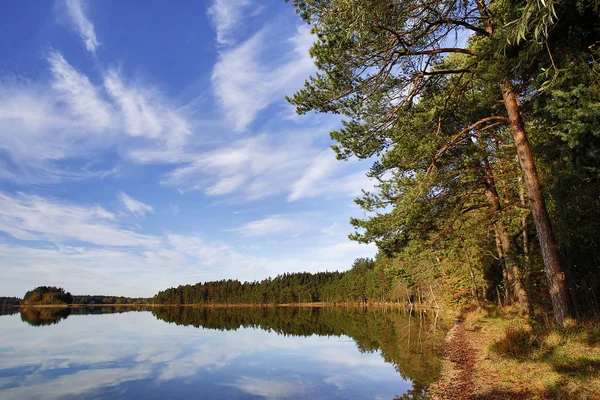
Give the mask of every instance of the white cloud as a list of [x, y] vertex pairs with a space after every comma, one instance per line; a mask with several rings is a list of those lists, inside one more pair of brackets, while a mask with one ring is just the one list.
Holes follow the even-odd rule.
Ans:
[[291, 133], [280, 142], [276, 142], [266, 135], [234, 141], [226, 147], [220, 148], [198, 155], [196, 161], [175, 169], [165, 176], [161, 183], [169, 186], [180, 187], [187, 190], [194, 190], [203, 189], [206, 195], [212, 196], [227, 197], [231, 200], [251, 201], [275, 195], [286, 191], [289, 183], [298, 178], [298, 174], [310, 161], [310, 154], [314, 152], [307, 138]]
[[254, 377], [241, 376], [231, 385], [251, 395], [262, 397], [269, 399], [287, 398], [293, 395], [297, 395], [308, 389], [309, 385], [307, 382], [303, 382], [298, 379], [293, 380], [280, 380], [256, 378]]
[[296, 181], [292, 186], [292, 190], [288, 197], [288, 201], [292, 201], [307, 197], [313, 197], [314, 194], [322, 190], [321, 185], [328, 179], [339, 166], [339, 162], [335, 157], [331, 150], [325, 150], [318, 155], [313, 159], [311, 164], [305, 171], [301, 178]]
[[[228, 121], [232, 121], [234, 130], [241, 133], [255, 118], [259, 111], [265, 108], [275, 101], [283, 99], [284, 95], [298, 88], [303, 81], [315, 68], [313, 63], [308, 53], [308, 48], [314, 39], [310, 33], [308, 26], [299, 26], [294, 37], [288, 40], [292, 48], [287, 51], [283, 50], [283, 55], [273, 61], [273, 48], [267, 48], [267, 39], [273, 38], [265, 30], [261, 30], [245, 42], [235, 48], [222, 52], [213, 70], [212, 80], [214, 89], [214, 93], [222, 108]], [[268, 62], [261, 57], [268, 52], [270, 57]], [[276, 54], [282, 54], [280, 48]]]
[[320, 196], [330, 197], [343, 196], [356, 196], [360, 194], [362, 189], [369, 190], [373, 187], [374, 183], [361, 171], [340, 176], [340, 171], [343, 167], [343, 162], [336, 159], [334, 153], [328, 149], [317, 155], [312, 161], [310, 165], [304, 172], [302, 176], [292, 184], [290, 193], [287, 199], [290, 202], [302, 199], [312, 198]]
[[94, 87], [86, 76], [77, 71], [69, 64], [66, 61], [61, 54], [53, 51], [48, 58], [54, 79], [52, 86], [60, 95], [60, 99], [66, 103], [71, 111], [73, 116], [77, 117], [86, 122], [86, 125], [98, 130], [109, 128], [112, 123], [112, 118], [110, 106], [100, 97], [98, 88]]
[[216, 39], [218, 45], [223, 45], [232, 44], [234, 41], [233, 37], [233, 32], [240, 22], [243, 17], [244, 11], [253, 3], [249, 0], [215, 0], [211, 7], [208, 10], [208, 14], [211, 18], [216, 31], [217, 38]]
[[123, 192], [118, 193], [118, 197], [123, 206], [131, 213], [137, 216], [142, 217], [147, 213], [153, 213], [154, 211], [152, 207], [140, 201], [134, 199], [129, 196]]
[[116, 70], [109, 70], [104, 77], [104, 86], [120, 107], [124, 121], [124, 127], [129, 135], [135, 137], [147, 137], [153, 139], [161, 138], [170, 144], [182, 144], [184, 137], [192, 133], [188, 122], [167, 104], [163, 97], [156, 89], [139, 86], [127, 87]]
[[370, 190], [374, 183], [361, 171], [356, 171], [357, 162], [339, 162], [331, 150], [320, 150], [313, 142], [316, 134], [329, 131], [330, 127], [326, 123], [314, 128], [277, 133], [271, 132], [245, 139], [234, 140], [226, 146], [195, 155], [188, 154], [183, 157], [195, 160], [176, 168], [165, 175], [162, 180], [162, 184], [186, 191], [195, 190], [203, 190], [206, 195], [217, 198], [229, 203], [249, 202], [277, 195], [286, 195], [288, 202], [319, 197], [329, 198], [360, 195], [361, 189]]
[[39, 240], [54, 241], [75, 240], [95, 245], [116, 246], [138, 246], [149, 247], [156, 246], [158, 242], [156, 238], [121, 228], [115, 222], [115, 216], [98, 205], [88, 206], [82, 206], [45, 198], [39, 196], [22, 194], [14, 196], [0, 193], [0, 230], [20, 240]]
[[59, 179], [61, 175], [66, 179], [82, 175], [88, 175], [88, 171], [68, 169], [63, 167], [62, 171], [56, 166], [55, 161], [71, 158], [82, 158], [91, 153], [97, 154], [99, 150], [107, 147], [115, 141], [108, 128], [113, 126], [112, 108], [102, 98], [98, 89], [91, 84], [89, 79], [73, 68], [59, 53], [53, 52], [47, 58], [52, 74], [50, 85], [43, 85], [24, 80], [0, 80], [0, 136], [2, 140], [0, 146], [9, 156], [16, 167], [17, 173], [25, 176], [37, 174], [40, 181]]
[[309, 229], [310, 225], [307, 220], [304, 219], [302, 215], [270, 215], [263, 219], [249, 222], [237, 228], [231, 229], [231, 231], [236, 232], [244, 237], [252, 237], [257, 236], [289, 234], [296, 235]]
[[84, 42], [87, 50], [95, 55], [96, 49], [100, 44], [97, 40], [93, 24], [89, 20], [84, 13], [81, 0], [65, 0], [65, 4], [67, 9], [68, 14], [80, 36]]
[[24, 386], [18, 386], [2, 390], [2, 397], [5, 399], [17, 399], [15, 400], [44, 398], [49, 399], [58, 399], [70, 396], [78, 397], [93, 390], [97, 390], [104, 387], [116, 386], [124, 382], [143, 379], [150, 375], [151, 369], [147, 367], [143, 368], [137, 368], [102, 368], [78, 371], [69, 375], [60, 376], [51, 380], [44, 380], [40, 382]]
[[[363, 244], [347, 239], [342, 241], [328, 245], [320, 246], [315, 249], [314, 256], [318, 259], [322, 260], [335, 259], [354, 259], [364, 257], [373, 257], [377, 251], [376, 244]], [[348, 268], [352, 265], [348, 265]]]
[[[97, 205], [85, 206], [24, 194], [14, 196], [0, 193], [0, 230], [17, 240], [0, 243], [0, 268], [3, 272], [3, 278], [0, 282], [0, 291], [9, 295], [18, 295], [36, 285], [55, 285], [69, 288], [78, 293], [127, 294], [133, 296], [149, 296], [167, 287], [207, 280], [227, 279], [256, 280], [286, 272], [347, 270], [356, 257], [374, 256], [375, 247], [360, 245], [344, 239], [344, 231], [340, 235], [311, 237], [308, 241], [301, 236], [288, 243], [277, 243], [279, 251], [250, 256], [221, 241], [209, 240], [198, 234], [167, 233], [161, 236], [144, 235], [130, 230], [119, 220], [120, 215]], [[289, 216], [272, 216], [239, 228], [239, 233], [249, 238], [270, 234], [294, 233], [305, 234], [313, 224], [308, 215], [300, 222], [297, 217]], [[84, 242], [75, 245], [69, 241]]]
[[192, 136], [193, 124], [185, 114], [174, 106], [170, 100], [150, 85], [145, 85], [139, 82], [125, 82], [116, 70], [110, 70], [102, 74], [104, 86], [95, 86], [86, 75], [77, 70], [59, 52], [50, 52], [47, 59], [52, 79], [47, 85], [23, 79], [0, 79], [0, 148], [11, 162], [0, 160], [3, 168], [0, 177], [24, 183], [50, 183], [63, 180], [105, 176], [114, 172], [115, 166], [103, 164], [100, 154], [118, 149], [121, 157], [140, 163], [153, 162], [174, 163], [193, 159], [194, 155], [187, 155], [183, 148]]

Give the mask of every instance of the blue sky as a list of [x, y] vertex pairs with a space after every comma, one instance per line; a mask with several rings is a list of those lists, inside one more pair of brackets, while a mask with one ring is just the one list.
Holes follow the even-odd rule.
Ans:
[[265, 1], [233, 0], [163, 2], [62, 0], [58, 1], [4, 1], [0, 7], [0, 272], [0, 295], [21, 295], [36, 285], [59, 285], [74, 293], [150, 296], [166, 287], [217, 279], [256, 280], [286, 272], [348, 269], [355, 258], [375, 255], [375, 247], [348, 241], [349, 217], [363, 215], [352, 199], [374, 184], [363, 175], [370, 165], [357, 161], [339, 162], [330, 149], [329, 131], [340, 125], [337, 117], [313, 114], [298, 117], [283, 96], [294, 93], [315, 69], [307, 51], [314, 38], [290, 5], [282, 0]]

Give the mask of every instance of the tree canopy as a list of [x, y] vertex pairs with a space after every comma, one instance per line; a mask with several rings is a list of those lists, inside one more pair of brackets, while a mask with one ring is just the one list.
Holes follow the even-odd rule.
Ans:
[[66, 292], [63, 288], [59, 288], [51, 286], [39, 286], [32, 290], [27, 292], [22, 300], [21, 305], [50, 305], [71, 304], [73, 301], [73, 297], [70, 292]]
[[[292, 0], [302, 18], [311, 25], [317, 39], [310, 51], [318, 70], [295, 95], [288, 98], [300, 114], [311, 111], [343, 114], [342, 127], [330, 133], [339, 159], [377, 157], [369, 175], [378, 181], [377, 188], [356, 201], [367, 213], [367, 217], [351, 221], [358, 230], [350, 237], [361, 242], [376, 242], [382, 252], [413, 265], [418, 274], [429, 270], [429, 280], [447, 274], [455, 263], [466, 265], [456, 277], [471, 276], [474, 287], [477, 269], [483, 272], [488, 254], [497, 260], [505, 302], [518, 302], [524, 310], [530, 309], [530, 295], [539, 296], [538, 285], [544, 286], [559, 325], [570, 325], [577, 287], [564, 276], [579, 274], [565, 259], [568, 236], [561, 230], [558, 243], [555, 233], [561, 207], [569, 207], [549, 195], [552, 191], [576, 193], [583, 187], [598, 189], [598, 118], [599, 72], [597, 40], [600, 32], [599, 2], [591, 0], [513, 2], [509, 1], [381, 0]], [[571, 183], [571, 190], [548, 181], [552, 169]], [[585, 199], [578, 199], [591, 213], [597, 198], [586, 191]], [[598, 270], [598, 263], [585, 262], [588, 277]], [[590, 250], [598, 247], [598, 239], [587, 240]], [[540, 282], [537, 272], [542, 268], [547, 282]], [[595, 278], [593, 291], [598, 291], [598, 282]], [[551, 154], [561, 160], [544, 158]]]

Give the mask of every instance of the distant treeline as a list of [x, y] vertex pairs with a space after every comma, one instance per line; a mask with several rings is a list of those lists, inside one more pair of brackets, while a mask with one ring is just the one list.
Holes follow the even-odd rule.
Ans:
[[386, 261], [381, 257], [376, 261], [366, 258], [357, 259], [354, 263], [352, 269], [346, 272], [288, 273], [260, 281], [242, 283], [238, 280], [223, 280], [179, 286], [161, 291], [154, 296], [154, 302], [158, 304], [180, 305], [191, 304], [279, 304], [325, 302], [331, 303], [344, 302], [371, 302], [407, 300], [407, 296], [413, 297], [397, 279], [397, 272], [388, 268]]
[[74, 295], [72, 304], [148, 304], [151, 300], [148, 298], [134, 298], [122, 296], [116, 296], [94, 295]]
[[0, 308], [6, 307], [9, 306], [16, 306], [20, 305], [21, 301], [21, 299], [16, 297], [0, 297]]
[[0, 297], [0, 306], [9, 305], [46, 305], [89, 304], [93, 305], [100, 304], [149, 304], [150, 298], [135, 298], [120, 296], [92, 295], [73, 295], [62, 288], [51, 286], [40, 286], [26, 293], [22, 301], [18, 298]]

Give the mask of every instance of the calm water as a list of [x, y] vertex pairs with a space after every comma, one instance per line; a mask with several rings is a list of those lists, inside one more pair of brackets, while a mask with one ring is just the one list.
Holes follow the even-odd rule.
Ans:
[[152, 310], [123, 312], [122, 308], [104, 307], [89, 309], [30, 309], [26, 312], [0, 316], [0, 399], [95, 399], [100, 398], [129, 399], [144, 398], [153, 399], [212, 398], [235, 399], [275, 398], [306, 399], [391, 399], [418, 395], [425, 385], [436, 379], [440, 367], [439, 346], [445, 331], [431, 313], [403, 313], [399, 311], [373, 311], [305, 308], [241, 309], [156, 308]]

